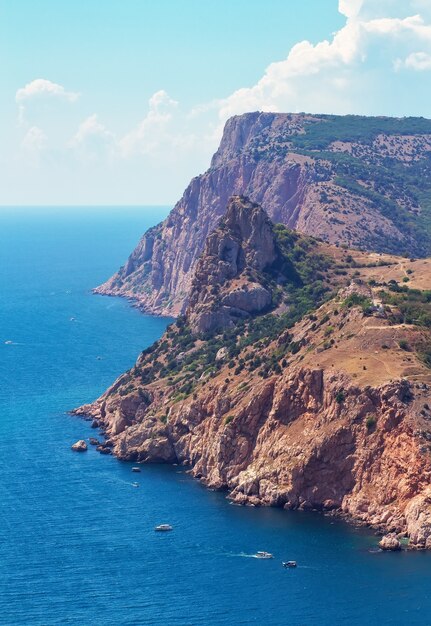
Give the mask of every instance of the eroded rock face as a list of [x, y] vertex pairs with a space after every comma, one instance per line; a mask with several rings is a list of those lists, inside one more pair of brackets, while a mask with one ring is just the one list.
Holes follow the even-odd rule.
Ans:
[[205, 333], [232, 326], [239, 320], [268, 309], [272, 303], [272, 292], [257, 281], [263, 270], [273, 264], [277, 256], [275, 239], [271, 224], [265, 212], [258, 206], [239, 196], [230, 199], [223, 223], [214, 232], [209, 235], [203, 252], [197, 264], [189, 297], [189, 304], [186, 314], [194, 333]]
[[[404, 381], [395, 381], [376, 388], [358, 388], [344, 374], [298, 367], [279, 376], [264, 380], [258, 378], [242, 392], [235, 380], [229, 383], [216, 379], [205, 385], [195, 397], [169, 406], [167, 419], [162, 421], [149, 413], [147, 403], [137, 404], [127, 426], [119, 433], [117, 420], [118, 398], [110, 389], [97, 404], [83, 409], [102, 421], [107, 434], [112, 440], [114, 454], [122, 459], [147, 462], [181, 462], [192, 466], [192, 474], [212, 488], [227, 488], [233, 501], [242, 504], [280, 506], [291, 509], [333, 510], [391, 533], [407, 533], [413, 547], [431, 548], [431, 456], [421, 451], [421, 441], [411, 434], [418, 409], [429, 395], [427, 390], [414, 389]], [[370, 430], [366, 417], [372, 412], [375, 417], [375, 426]], [[157, 406], [163, 409], [164, 395], [157, 395]], [[394, 541], [385, 540], [385, 549], [394, 549]], [[338, 401], [339, 389], [343, 390], [343, 402]]]
[[[399, 253], [404, 250], [411, 256], [425, 255], [426, 244], [395, 221], [395, 211], [382, 211], [378, 198], [374, 201], [371, 193], [357, 193], [362, 189], [381, 189], [373, 183], [373, 176], [380, 165], [388, 167], [391, 162], [401, 169], [418, 160], [427, 158], [431, 143], [431, 125], [428, 134], [412, 137], [401, 134], [364, 137], [363, 141], [333, 141], [324, 149], [335, 154], [345, 152], [365, 169], [360, 180], [341, 188], [336, 182], [346, 173], [336, 163], [319, 156], [316, 149], [305, 151], [293, 141], [318, 124], [328, 124], [328, 117], [297, 114], [257, 113], [230, 118], [226, 125], [221, 143], [207, 172], [193, 179], [166, 220], [146, 233], [123, 267], [109, 280], [95, 291], [102, 294], [121, 295], [135, 300], [138, 306], [149, 312], [175, 316], [185, 311], [194, 269], [207, 237], [216, 227], [225, 210], [229, 198], [234, 195], [245, 195], [262, 206], [274, 222], [280, 222], [301, 232], [320, 237], [329, 242], [371, 250]], [[398, 188], [391, 178], [381, 199], [382, 207], [390, 201], [414, 221], [420, 212], [414, 193], [410, 195], [403, 184]], [[365, 119], [357, 118], [348, 122], [363, 129]]]
[[410, 501], [406, 507], [405, 513], [408, 532], [413, 546], [420, 548], [431, 549], [431, 488], [426, 488], [424, 492], [416, 496]]

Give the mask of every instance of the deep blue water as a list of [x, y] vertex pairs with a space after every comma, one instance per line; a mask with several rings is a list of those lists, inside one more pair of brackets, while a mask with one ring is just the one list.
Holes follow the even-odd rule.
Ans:
[[[166, 210], [148, 209], [17, 209], [0, 211], [0, 624], [50, 626], [55, 624], [92, 625], [236, 625], [431, 624], [431, 557], [425, 553], [386, 554], [369, 552], [378, 543], [374, 535], [319, 515], [231, 506], [222, 493], [209, 492], [178, 467], [146, 466], [140, 474], [131, 474], [131, 465], [98, 454], [91, 447], [85, 455], [70, 452], [70, 443], [93, 434], [88, 423], [66, 414], [69, 409], [95, 398], [123, 371], [134, 362], [140, 350], [161, 335], [168, 321], [139, 314], [124, 301], [91, 295], [90, 288], [106, 279], [125, 259], [142, 232], [165, 215]], [[257, 550], [269, 550], [277, 557], [270, 562], [248, 557]], [[176, 527], [170, 534], [154, 534], [153, 526], [167, 521]], [[298, 559], [297, 570], [283, 570], [281, 559]]]

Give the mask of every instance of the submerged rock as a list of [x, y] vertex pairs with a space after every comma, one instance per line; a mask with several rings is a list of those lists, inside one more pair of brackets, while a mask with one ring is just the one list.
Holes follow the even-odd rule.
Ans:
[[112, 453], [110, 448], [104, 446], [104, 445], [100, 445], [96, 447], [96, 450], [100, 452], [102, 454], [108, 455]]

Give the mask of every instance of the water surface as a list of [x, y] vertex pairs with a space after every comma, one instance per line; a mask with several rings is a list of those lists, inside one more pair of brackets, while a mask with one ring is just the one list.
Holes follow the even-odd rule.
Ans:
[[[59, 624], [86, 625], [228, 625], [431, 624], [431, 560], [429, 554], [386, 554], [369, 552], [378, 543], [373, 534], [318, 515], [231, 506], [223, 494], [208, 491], [178, 467], [146, 466], [140, 474], [131, 474], [131, 465], [98, 455], [92, 447], [85, 455], [70, 452], [70, 443], [94, 434], [88, 423], [68, 415], [68, 409], [95, 398], [122, 372], [134, 363], [139, 351], [161, 335], [168, 321], [140, 314], [123, 300], [91, 295], [90, 289], [108, 277], [125, 259], [143, 231], [166, 215], [167, 209], [147, 207], [140, 209], [13, 209], [0, 212], [0, 624], [47, 626]], [[269, 550], [277, 558], [261, 562], [250, 556], [258, 550]], [[174, 532], [167, 534], [154, 534], [153, 526], [166, 522], [173, 524]], [[297, 559], [297, 570], [283, 570], [280, 560]]]

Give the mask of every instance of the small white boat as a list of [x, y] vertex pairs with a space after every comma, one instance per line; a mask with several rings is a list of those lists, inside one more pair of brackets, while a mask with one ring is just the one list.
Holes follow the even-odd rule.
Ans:
[[134, 487], [139, 487], [139, 483], [135, 482], [133, 482], [132, 485]]
[[5, 345], [12, 345], [13, 343], [13, 341], [11, 340], [7, 340], [3, 343], [5, 343]]
[[157, 531], [161, 532], [165, 531], [164, 532], [173, 530], [173, 528], [171, 525], [167, 524], [161, 524], [157, 526], [156, 526], [154, 530]]
[[255, 558], [262, 559], [270, 559], [274, 558], [273, 554], [270, 553], [265, 551], [259, 551], [255, 553]]
[[132, 472], [136, 473], [140, 473], [141, 472], [141, 468], [136, 466], [132, 467]]
[[293, 568], [297, 567], [297, 562], [293, 560], [291, 560], [282, 563], [284, 568]]

